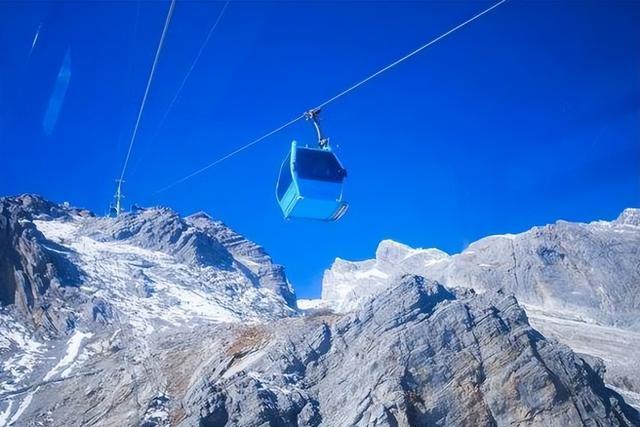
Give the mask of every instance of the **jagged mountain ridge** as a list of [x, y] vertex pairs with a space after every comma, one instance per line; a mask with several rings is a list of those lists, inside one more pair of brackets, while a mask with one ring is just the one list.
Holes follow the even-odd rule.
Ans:
[[518, 302], [506, 293], [493, 291], [480, 295], [463, 288], [452, 289], [418, 276], [397, 275], [382, 291], [349, 314], [301, 315], [295, 308], [295, 295], [280, 266], [275, 265], [262, 248], [202, 213], [184, 219], [165, 207], [144, 210], [114, 219], [95, 217], [91, 212], [50, 203], [35, 195], [0, 199], [0, 287], [3, 295], [0, 320], [0, 424], [60, 426], [91, 425], [202, 426], [233, 425], [333, 426], [348, 425], [497, 425], [546, 425], [580, 419], [582, 425], [637, 425], [639, 415], [602, 382], [600, 362], [576, 355], [570, 349], [544, 337], [531, 328]]
[[473, 243], [460, 253], [451, 256], [437, 249], [416, 249], [388, 240], [381, 242], [373, 260], [354, 262], [337, 259], [331, 268], [324, 273], [322, 299], [337, 310], [346, 311], [356, 306], [361, 298], [366, 298], [384, 287], [387, 279], [397, 273], [412, 273], [426, 276], [447, 284], [470, 287], [480, 291], [494, 288], [497, 284], [506, 291], [512, 292], [525, 304], [543, 309], [562, 311], [567, 316], [579, 317], [586, 321], [622, 326], [640, 327], [640, 287], [640, 209], [627, 209], [614, 222], [598, 221], [588, 224], [559, 221], [555, 224], [534, 228], [521, 234], [490, 236]]
[[[32, 195], [17, 198], [2, 200], [1, 213], [3, 240], [2, 264], [4, 269], [3, 282], [10, 285], [3, 288], [3, 305], [15, 304], [20, 313], [33, 319], [36, 326], [42, 326], [37, 320], [39, 313], [55, 301], [57, 292], [71, 292], [82, 283], [86, 286], [88, 279], [105, 280], [98, 275], [111, 274], [113, 281], [131, 280], [140, 293], [153, 293], [152, 282], [146, 273], [155, 266], [152, 262], [143, 262], [146, 256], [176, 265], [175, 274], [192, 273], [219, 285], [227, 285], [224, 292], [231, 297], [238, 296], [229, 284], [219, 283], [225, 274], [230, 275], [248, 291], [258, 290], [273, 297], [274, 305], [265, 312], [270, 315], [280, 307], [281, 315], [295, 308], [295, 295], [287, 280], [282, 267], [275, 264], [261, 247], [245, 239], [223, 224], [201, 213], [184, 219], [168, 208], [154, 208], [113, 218], [96, 217], [87, 211], [59, 206]], [[135, 259], [137, 255], [143, 259], [139, 264], [117, 265], [111, 270], [96, 271], [95, 261], [110, 262], [110, 254], [122, 254], [124, 258]], [[187, 273], [183, 266], [193, 266], [193, 271]], [[52, 326], [51, 332], [59, 331], [59, 326]], [[269, 298], [260, 297], [257, 301], [261, 303]], [[127, 276], [116, 270], [127, 270]]]

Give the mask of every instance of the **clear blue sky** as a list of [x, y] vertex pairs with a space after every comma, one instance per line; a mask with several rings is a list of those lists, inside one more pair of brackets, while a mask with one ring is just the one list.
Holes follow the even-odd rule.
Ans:
[[[623, 208], [640, 205], [640, 25], [640, 1], [525, 1], [513, 0], [327, 108], [323, 113], [325, 128], [349, 172], [346, 194], [352, 209], [340, 223], [284, 222], [273, 196], [277, 171], [292, 138], [313, 143], [312, 125], [302, 121], [244, 153], [164, 193], [153, 195], [158, 189], [301, 113], [491, 4], [485, 1], [425, 2], [232, 2], [168, 118], [160, 128], [158, 123], [223, 3], [178, 1], [126, 178], [127, 203], [167, 205], [186, 215], [203, 209], [267, 248], [277, 262], [284, 264], [300, 296], [318, 296], [322, 274], [336, 256], [351, 259], [371, 258], [380, 239], [391, 238], [413, 245], [457, 252], [476, 239], [489, 234], [520, 231], [560, 219], [584, 221], [614, 218]], [[33, 192], [105, 213], [120, 171], [168, 5], [167, 2], [0, 2], [0, 195]]]

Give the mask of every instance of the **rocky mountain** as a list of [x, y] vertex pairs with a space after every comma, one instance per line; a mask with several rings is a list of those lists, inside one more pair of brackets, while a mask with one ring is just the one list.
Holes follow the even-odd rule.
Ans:
[[457, 293], [417, 276], [404, 276], [392, 287], [357, 311], [345, 316], [319, 315], [255, 329], [231, 345], [234, 351], [219, 355], [206, 366], [203, 377], [191, 386], [186, 396], [187, 405], [198, 410], [186, 414], [185, 425], [382, 426], [463, 425], [578, 425], [631, 425], [639, 421], [636, 413], [623, 403], [614, 392], [607, 390], [595, 370], [566, 347], [547, 341], [528, 325], [525, 313], [514, 298], [499, 292], [478, 296], [471, 292]]
[[90, 358], [97, 350], [91, 346], [95, 338], [100, 346], [122, 350], [122, 363], [147, 359], [151, 350], [147, 338], [162, 331], [214, 322], [258, 322], [286, 317], [296, 313], [295, 296], [281, 266], [276, 265], [261, 247], [243, 238], [221, 223], [201, 214], [183, 219], [167, 208], [154, 208], [114, 218], [98, 217], [87, 211], [57, 205], [36, 196], [26, 196], [0, 199], [0, 350], [2, 365], [0, 372], [0, 424], [18, 420], [22, 411], [27, 409], [32, 395], [24, 392], [24, 385], [56, 380], [69, 374], [82, 360]]
[[519, 234], [490, 236], [471, 244], [459, 254], [449, 255], [437, 249], [416, 249], [388, 240], [380, 242], [375, 259], [353, 262], [337, 259], [324, 276], [322, 300], [314, 302], [316, 306], [329, 307], [339, 312], [354, 310], [376, 295], [394, 284], [397, 276], [408, 273], [420, 275], [448, 286], [464, 287], [483, 292], [500, 289], [515, 296], [524, 307], [533, 325], [546, 335], [554, 337], [579, 352], [597, 357], [606, 362], [608, 383], [623, 392], [631, 402], [640, 407], [640, 272], [640, 209], [627, 209], [614, 221], [598, 221], [587, 224], [559, 221], [555, 224], [537, 227]]
[[[639, 413], [603, 381], [604, 364], [600, 359], [581, 354], [530, 327], [527, 313], [512, 294], [518, 289], [496, 284], [473, 290], [469, 282], [455, 283], [445, 273], [436, 279], [411, 273], [420, 266], [450, 262], [450, 256], [435, 250], [414, 250], [388, 241], [380, 246], [380, 259], [358, 264], [346, 263], [327, 274], [322, 305], [333, 309], [300, 310], [282, 267], [274, 263], [264, 249], [202, 212], [185, 218], [166, 208], [143, 209], [114, 218], [97, 217], [88, 211], [51, 203], [35, 195], [0, 198], [0, 425], [29, 426], [352, 426], [640, 425]], [[628, 312], [620, 312], [620, 321], [629, 331], [635, 325]], [[601, 327], [614, 327], [602, 320]]]

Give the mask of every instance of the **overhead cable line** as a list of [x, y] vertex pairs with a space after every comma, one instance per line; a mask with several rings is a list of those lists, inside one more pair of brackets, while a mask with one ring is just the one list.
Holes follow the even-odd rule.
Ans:
[[[481, 17], [509, 0], [500, 0], [500, 1], [463, 22], [457, 25], [446, 32], [424, 44], [416, 49], [358, 82], [334, 96], [328, 99], [309, 111], [310, 112], [316, 111], [324, 107], [358, 88], [383, 73], [416, 55], [439, 41]], [[298, 121], [306, 117], [307, 111], [291, 120], [258, 138], [242, 146], [220, 158], [156, 191], [155, 194], [163, 192], [195, 176], [220, 163], [255, 145], [272, 135], [292, 125]]]
[[318, 110], [331, 103], [361, 86], [379, 75], [412, 57], [461, 28], [472, 22], [509, 0], [502, 0], [481, 12], [458, 25], [434, 39], [414, 50], [406, 55], [383, 68], [329, 99], [320, 104], [312, 110]]
[[156, 194], [165, 191], [199, 174], [216, 165], [253, 146], [264, 140], [270, 136], [286, 128], [305, 117], [305, 113], [293, 119], [277, 128], [241, 147], [233, 151], [211, 163], [174, 182], [156, 191]]
[[[180, 84], [177, 90], [165, 111], [157, 126], [154, 135], [149, 139], [152, 141], [156, 139], [160, 133], [160, 131], [168, 116], [172, 110], [174, 105], [179, 97], [186, 83], [197, 64], [222, 18], [231, 0], [227, 0], [219, 12], [216, 18], [212, 24], [205, 38], [185, 75]], [[134, 174], [141, 160], [140, 157], [133, 167], [133, 172]], [[148, 142], [145, 141], [143, 144]]]
[[158, 46], [157, 47], [153, 63], [148, 78], [145, 90], [138, 113], [129, 145], [121, 173], [119, 178], [117, 181], [116, 200], [116, 213], [120, 215], [121, 209], [121, 205], [120, 204], [122, 196], [121, 187], [133, 147], [138, 131], [139, 126], [144, 110], [157, 65], [160, 55], [173, 13], [175, 5], [175, 0], [171, 0], [171, 1]]
[[160, 128], [166, 119], [180, 95], [186, 83], [198, 62], [222, 18], [231, 0], [227, 0], [220, 11], [216, 19], [210, 29], [205, 39], [190, 66], [176, 92], [159, 123], [158, 128]]

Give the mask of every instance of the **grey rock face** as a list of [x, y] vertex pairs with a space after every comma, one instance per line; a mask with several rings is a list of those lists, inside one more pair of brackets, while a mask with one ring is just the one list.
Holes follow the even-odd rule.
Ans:
[[271, 258], [262, 247], [240, 235], [219, 221], [213, 220], [208, 214], [200, 212], [186, 218], [187, 223], [219, 242], [227, 251], [253, 275], [260, 286], [272, 290], [283, 297], [291, 307], [296, 307], [296, 298], [293, 289], [288, 282], [283, 267], [273, 263]]
[[204, 213], [195, 214], [184, 219], [172, 210], [165, 208], [152, 208], [133, 213], [127, 213], [115, 218], [102, 218], [87, 224], [82, 233], [99, 241], [123, 240], [142, 248], [159, 251], [172, 255], [185, 262], [214, 267], [224, 270], [241, 270], [259, 286], [273, 291], [284, 298], [291, 307], [295, 307], [296, 301], [294, 290], [289, 286], [283, 267], [273, 263], [270, 256], [258, 245], [246, 239], [226, 226], [222, 222], [214, 220]]
[[233, 258], [218, 241], [190, 226], [177, 213], [167, 208], [152, 208], [132, 213], [126, 213], [114, 218], [103, 218], [85, 225], [83, 233], [92, 238], [101, 241], [125, 241], [139, 247], [162, 252], [173, 255], [185, 262], [214, 266], [220, 269], [232, 269]]
[[[516, 294], [523, 303], [555, 311], [561, 311], [567, 315], [609, 325], [640, 327], [640, 227], [619, 220], [608, 223], [600, 222], [588, 224], [578, 224], [563, 222], [536, 228], [511, 238], [498, 237], [480, 240], [472, 245], [460, 255], [453, 258], [451, 264], [439, 272], [432, 268], [433, 276], [440, 275], [447, 283], [458, 282], [479, 289], [490, 289], [493, 283], [502, 283], [505, 289]], [[633, 217], [635, 211], [627, 210], [620, 217]]]
[[640, 227], [640, 209], [629, 208], [624, 210], [620, 215], [614, 222], [618, 225], [623, 226], [628, 225], [626, 226], [631, 226]]
[[47, 242], [31, 221], [35, 216], [54, 218], [66, 215], [61, 208], [36, 196], [26, 195], [18, 198], [0, 198], [0, 305], [12, 305], [19, 316], [30, 321], [37, 327], [43, 327], [46, 332], [55, 333], [65, 330], [73, 318], [62, 311], [49, 310], [52, 303], [64, 293], [66, 287], [79, 285], [80, 271], [63, 256], [59, 255], [59, 248], [51, 242]]
[[351, 426], [486, 425], [635, 425], [639, 415], [604, 385], [594, 369], [564, 346], [548, 341], [528, 325], [526, 315], [512, 296], [493, 292], [480, 296], [465, 292], [459, 297], [439, 284], [414, 276], [406, 276], [360, 309], [344, 316], [290, 320], [245, 336], [240, 333], [233, 349], [212, 360], [201, 379], [190, 388], [186, 398], [188, 410], [181, 425], [228, 425], [244, 426], [267, 425]]
[[102, 425], [242, 426], [372, 426], [471, 425], [476, 426], [511, 425], [554, 426], [567, 425], [638, 426], [638, 413], [603, 384], [597, 360], [594, 368], [567, 347], [546, 339], [528, 325], [526, 314], [513, 297], [497, 291], [478, 295], [465, 289], [453, 291], [417, 276], [405, 276], [376, 298], [350, 314], [303, 317], [251, 325], [213, 324], [169, 331], [145, 339], [150, 351], [133, 350], [126, 366], [120, 358], [124, 349], [117, 349], [107, 335], [92, 338], [95, 353], [72, 378], [39, 385], [32, 402], [20, 419], [26, 424], [39, 422], [51, 426]]
[[[74, 257], [74, 250], [65, 246], [64, 238], [58, 242], [48, 239], [38, 230], [33, 221], [52, 221], [63, 225], [76, 223], [79, 229], [75, 235], [100, 242], [122, 242], [134, 247], [166, 253], [181, 262], [242, 275], [259, 287], [271, 290], [295, 308], [295, 294], [289, 285], [282, 267], [275, 264], [263, 249], [222, 224], [202, 215], [197, 215], [184, 220], [172, 210], [165, 208], [155, 208], [142, 210], [136, 213], [127, 213], [115, 218], [98, 218], [87, 211], [57, 205], [34, 195], [26, 195], [13, 198], [0, 198], [0, 301], [1, 305], [15, 305], [22, 314], [30, 316], [49, 305], [47, 298], [65, 287], [77, 286], [81, 283], [83, 274]], [[144, 283], [142, 269], [131, 277]], [[151, 288], [145, 284], [143, 292], [151, 293]]]

